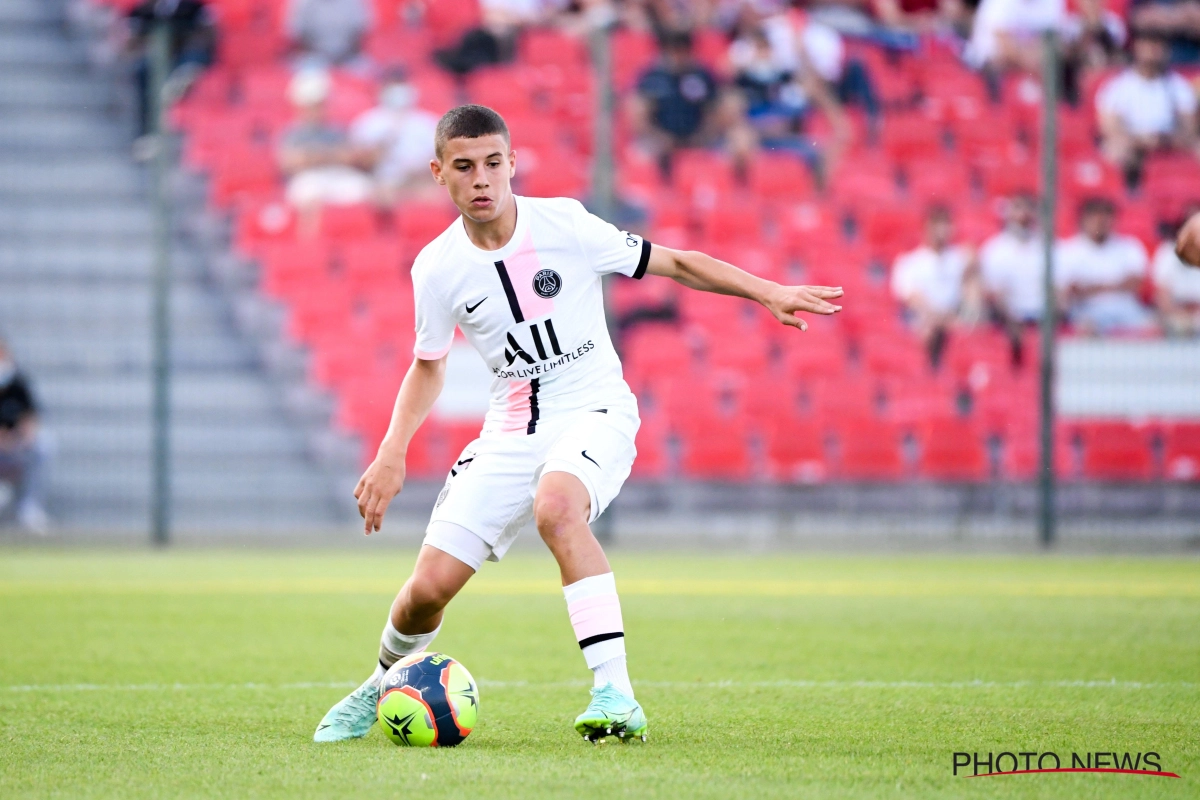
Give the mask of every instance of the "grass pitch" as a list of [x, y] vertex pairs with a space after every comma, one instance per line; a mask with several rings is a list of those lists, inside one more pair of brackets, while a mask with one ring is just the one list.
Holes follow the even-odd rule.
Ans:
[[[570, 631], [552, 560], [519, 553], [485, 569], [451, 607], [438, 647], [464, 662], [482, 685], [482, 722], [463, 747], [441, 750], [396, 749], [380, 732], [340, 745], [314, 745], [310, 735], [326, 709], [370, 671], [389, 600], [410, 569], [413, 555], [369, 544], [370, 553], [262, 551], [97, 552], [0, 550], [0, 797], [598, 797], [1200, 797], [1200, 561], [1147, 559], [618, 555], [614, 560], [626, 621], [632, 675], [652, 728], [649, 744], [588, 746], [570, 728], [591, 684]], [[1164, 769], [1183, 779], [1113, 774], [1039, 774], [967, 779], [951, 775], [955, 751], [1158, 752]]]

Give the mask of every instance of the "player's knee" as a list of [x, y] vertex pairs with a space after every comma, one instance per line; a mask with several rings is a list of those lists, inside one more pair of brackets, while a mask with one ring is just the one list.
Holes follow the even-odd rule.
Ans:
[[585, 510], [579, 506], [578, 502], [564, 493], [553, 491], [539, 493], [535, 501], [534, 515], [537, 528], [544, 539], [560, 536], [582, 523], [586, 525], [587, 521]]
[[433, 580], [419, 580], [413, 579], [406, 585], [405, 590], [407, 611], [411, 615], [417, 617], [423, 617], [435, 614], [445, 608], [453, 597], [453, 591]]

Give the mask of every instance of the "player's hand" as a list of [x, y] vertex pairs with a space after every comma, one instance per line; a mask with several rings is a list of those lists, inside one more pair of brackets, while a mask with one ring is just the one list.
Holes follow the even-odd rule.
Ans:
[[786, 286], [778, 285], [762, 300], [763, 305], [783, 324], [796, 327], [803, 331], [807, 330], [807, 323], [796, 315], [797, 311], [825, 315], [831, 315], [841, 310], [841, 306], [828, 301], [842, 297], [844, 290], [840, 287], [812, 286]]
[[402, 489], [405, 476], [405, 468], [404, 457], [388, 453], [382, 449], [360, 479], [354, 492], [360, 514], [364, 519], [364, 532], [366, 536], [376, 531], [380, 530], [385, 512], [390, 502]]
[[1200, 213], [1192, 215], [1183, 226], [1178, 235], [1176, 245], [1176, 253], [1182, 261], [1193, 266], [1200, 267]]

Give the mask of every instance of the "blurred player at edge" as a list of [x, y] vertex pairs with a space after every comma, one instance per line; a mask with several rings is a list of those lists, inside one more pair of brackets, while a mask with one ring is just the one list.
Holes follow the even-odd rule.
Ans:
[[1181, 261], [1200, 268], [1200, 212], [1188, 219], [1178, 234], [1176, 246], [1176, 252]]
[[559, 564], [571, 624], [595, 681], [590, 704], [574, 725], [585, 738], [644, 737], [648, 727], [627, 675], [622, 617], [612, 570], [589, 526], [615, 497], [631, 470], [639, 418], [636, 400], [625, 381], [605, 324], [600, 276], [617, 272], [639, 280], [647, 274], [671, 278], [689, 288], [746, 298], [764, 305], [782, 324], [807, 329], [796, 313], [834, 314], [841, 288], [777, 285], [699, 252], [683, 252], [657, 246], [591, 215], [574, 199], [538, 199], [514, 196], [509, 185], [517, 167], [506, 123], [496, 112], [476, 104], [451, 109], [437, 125], [432, 175], [449, 192], [462, 217], [421, 251], [412, 268], [416, 313], [415, 357], [399, 391], [388, 432], [355, 491], [367, 535], [379, 530], [388, 504], [403, 487], [407, 446], [441, 392], [455, 326], [459, 327], [493, 372], [490, 405], [481, 434], [457, 459], [436, 502], [413, 573], [392, 603], [374, 674], [326, 714], [313, 738], [330, 742], [366, 735], [375, 719], [379, 687], [385, 670], [402, 657], [427, 650], [440, 629], [444, 608], [486, 560], [499, 561], [530, 516]]

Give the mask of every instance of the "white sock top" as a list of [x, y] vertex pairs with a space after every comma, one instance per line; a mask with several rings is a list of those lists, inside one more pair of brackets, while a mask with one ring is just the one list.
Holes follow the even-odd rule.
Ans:
[[599, 595], [616, 594], [615, 578], [614, 573], [611, 572], [585, 578], [563, 587], [564, 596], [568, 605], [575, 602]]

